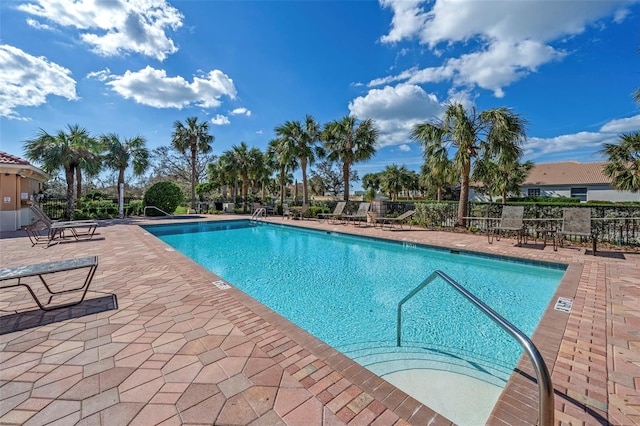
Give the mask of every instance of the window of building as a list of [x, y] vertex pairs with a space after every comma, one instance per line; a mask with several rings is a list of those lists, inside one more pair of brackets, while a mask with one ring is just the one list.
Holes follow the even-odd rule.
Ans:
[[527, 191], [528, 198], [529, 197], [539, 197], [541, 194], [540, 188], [529, 188]]
[[585, 187], [580, 187], [576, 188], [571, 188], [571, 197], [574, 198], [579, 198], [582, 202], [586, 202], [587, 200], [587, 188]]

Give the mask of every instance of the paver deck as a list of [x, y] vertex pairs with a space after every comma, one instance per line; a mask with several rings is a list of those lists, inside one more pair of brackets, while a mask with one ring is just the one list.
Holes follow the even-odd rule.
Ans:
[[[86, 299], [81, 305], [52, 312], [41, 312], [22, 289], [2, 290], [0, 305], [0, 424], [162, 425], [187, 424], [246, 425], [406, 425], [447, 424], [451, 422], [234, 288], [220, 289], [211, 283], [220, 279], [161, 242], [138, 226], [143, 220], [102, 221], [94, 240], [60, 243], [47, 248], [31, 246], [25, 232], [0, 234], [0, 267], [96, 255], [101, 261]], [[640, 424], [640, 255], [638, 251], [604, 247], [597, 257], [585, 254], [589, 247], [572, 245], [555, 251], [540, 244], [516, 247], [515, 240], [504, 239], [489, 245], [486, 236], [419, 229], [399, 231], [271, 218], [275, 222], [528, 259], [566, 263], [569, 267], [556, 295], [574, 299], [571, 313], [558, 312], [550, 305], [532, 339], [542, 353], [553, 376], [556, 424]], [[489, 424], [536, 424], [537, 415], [537, 390], [530, 365], [522, 359], [489, 419]], [[227, 216], [209, 216], [206, 220], [231, 219]]]

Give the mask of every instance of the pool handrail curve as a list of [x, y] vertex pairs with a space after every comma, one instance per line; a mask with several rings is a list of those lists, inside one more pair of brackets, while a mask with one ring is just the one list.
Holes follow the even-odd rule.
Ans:
[[435, 279], [439, 277], [449, 284], [515, 339], [523, 348], [529, 357], [535, 371], [537, 379], [539, 400], [538, 415], [538, 425], [543, 426], [553, 425], [554, 421], [554, 392], [550, 374], [545, 362], [539, 351], [532, 341], [520, 330], [503, 317], [450, 277], [440, 270], [435, 270], [432, 274], [399, 302], [397, 310], [397, 346], [401, 346], [402, 312], [402, 305], [425, 287]]

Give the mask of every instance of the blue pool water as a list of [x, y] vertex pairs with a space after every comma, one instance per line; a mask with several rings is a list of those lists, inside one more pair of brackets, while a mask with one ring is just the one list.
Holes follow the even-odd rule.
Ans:
[[[227, 221], [145, 226], [146, 230], [230, 283], [338, 350], [357, 360], [365, 354], [382, 353], [396, 347], [397, 308], [399, 301], [437, 269], [443, 271], [528, 335], [532, 334], [564, 274], [565, 265], [527, 263], [406, 244], [263, 223], [255, 224], [248, 221]], [[437, 279], [403, 306], [402, 351], [423, 351], [456, 359], [497, 375], [504, 374], [501, 380], [506, 380], [522, 352], [521, 347], [482, 313], [442, 280]]]

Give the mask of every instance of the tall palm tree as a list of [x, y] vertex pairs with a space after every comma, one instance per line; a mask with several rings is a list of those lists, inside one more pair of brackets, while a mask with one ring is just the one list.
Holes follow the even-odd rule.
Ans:
[[231, 152], [232, 164], [240, 176], [242, 181], [242, 193], [244, 204], [243, 209], [246, 213], [248, 198], [248, 192], [250, 180], [258, 174], [261, 164], [262, 154], [258, 148], [251, 148], [250, 150], [245, 142], [242, 142], [238, 145], [233, 145]]
[[365, 119], [358, 124], [354, 116], [347, 115], [341, 119], [332, 121], [326, 124], [323, 130], [322, 137], [324, 141], [324, 147], [327, 152], [327, 158], [331, 161], [336, 161], [342, 163], [344, 183], [344, 200], [349, 201], [349, 181], [351, 174], [351, 168], [354, 163], [366, 161], [370, 159], [376, 152], [376, 144], [379, 132], [371, 119]]
[[306, 115], [304, 125], [298, 121], [287, 121], [282, 125], [275, 128], [275, 132], [279, 138], [288, 139], [290, 144], [294, 147], [295, 154], [299, 161], [302, 174], [303, 198], [303, 204], [309, 204], [307, 184], [307, 164], [313, 164], [317, 157], [322, 155], [322, 151], [315, 145], [319, 142], [320, 136], [320, 127], [311, 115]]
[[286, 185], [289, 172], [295, 169], [298, 165], [298, 159], [295, 154], [295, 149], [290, 139], [284, 138], [278, 138], [270, 141], [267, 150], [266, 155], [268, 158], [277, 168], [279, 172], [280, 190], [280, 205], [284, 204], [286, 193], [285, 185]]
[[[41, 129], [35, 138], [25, 141], [26, 157], [33, 161], [41, 163], [44, 170], [51, 173], [63, 168], [67, 187], [67, 205], [66, 218], [73, 218], [75, 202], [74, 182], [78, 168], [83, 167], [92, 172], [98, 171], [100, 161], [98, 154], [99, 146], [95, 139], [91, 137], [87, 131], [77, 125], [67, 125], [67, 132], [59, 130], [54, 136]], [[80, 186], [77, 191], [82, 191]]]
[[467, 209], [469, 194], [469, 184], [472, 166], [474, 159], [486, 153], [498, 155], [505, 151], [520, 149], [519, 145], [526, 137], [525, 127], [526, 121], [509, 109], [505, 108], [490, 109], [477, 114], [474, 107], [468, 112], [462, 104], [452, 103], [446, 106], [443, 119], [419, 124], [415, 126], [412, 132], [412, 137], [423, 145], [424, 150], [430, 151], [442, 146], [456, 150], [453, 160], [455, 168], [460, 171], [461, 187], [457, 222], [459, 226], [466, 226]]
[[191, 162], [190, 166], [191, 172], [191, 209], [195, 209], [196, 196], [195, 189], [197, 183], [197, 156], [198, 152], [207, 153], [212, 150], [211, 144], [215, 138], [208, 133], [209, 129], [208, 122], [205, 121], [200, 123], [197, 122], [197, 117], [191, 117], [186, 119], [186, 125], [179, 121], [174, 122], [174, 131], [172, 135], [172, 146], [178, 151], [183, 154], [189, 150], [191, 154]]
[[605, 175], [611, 178], [613, 187], [618, 190], [626, 190], [634, 192], [640, 192], [640, 132], [633, 132], [635, 133], [621, 134], [619, 144], [604, 144], [604, 148], [600, 152], [608, 158], [608, 159], [603, 171]]
[[149, 152], [145, 145], [146, 141], [142, 136], [138, 136], [121, 141], [118, 135], [114, 133], [101, 135], [100, 141], [105, 151], [103, 158], [105, 165], [109, 168], [118, 172], [118, 179], [117, 184], [120, 216], [123, 214], [124, 186], [124, 175], [126, 170], [129, 166], [133, 166], [133, 172], [135, 176], [141, 176], [149, 167]]
[[106, 152], [103, 157], [105, 165], [109, 168], [118, 172], [118, 179], [117, 183], [119, 192], [122, 184], [125, 184], [125, 172], [128, 167], [133, 166], [133, 175], [138, 176], [143, 175], [149, 167], [149, 151], [146, 146], [146, 142], [145, 138], [139, 135], [133, 138], [129, 138], [122, 140], [114, 132], [100, 136], [100, 141]]

